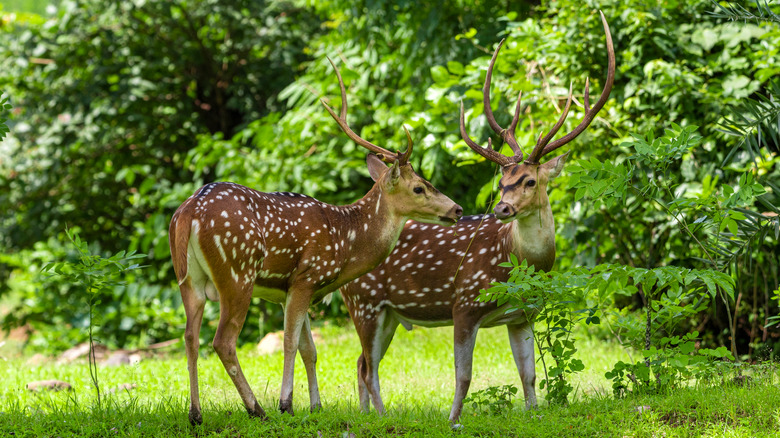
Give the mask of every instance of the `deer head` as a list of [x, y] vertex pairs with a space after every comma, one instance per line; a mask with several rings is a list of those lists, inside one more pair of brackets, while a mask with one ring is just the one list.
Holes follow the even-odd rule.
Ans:
[[483, 96], [484, 111], [490, 126], [510, 147], [514, 155], [506, 156], [492, 149], [492, 143], [489, 138], [487, 147], [482, 147], [473, 141], [466, 132], [463, 104], [461, 102], [460, 123], [461, 136], [470, 148], [483, 157], [501, 166], [502, 175], [499, 185], [501, 199], [494, 209], [497, 218], [504, 222], [527, 216], [550, 204], [546, 192], [548, 181], [558, 176], [562, 169], [568, 153], [557, 157], [544, 163], [540, 163], [541, 158], [574, 139], [586, 129], [606, 102], [613, 86], [615, 71], [615, 55], [610, 31], [604, 15], [600, 13], [607, 40], [608, 64], [607, 78], [601, 96], [592, 108], [589, 103], [589, 81], [586, 80], [583, 99], [585, 114], [580, 124], [569, 133], [554, 141], [550, 142], [564, 123], [572, 102], [572, 87], [570, 86], [567, 102], [559, 119], [546, 135], [540, 135], [533, 150], [525, 161], [523, 152], [516, 140], [515, 133], [521, 111], [522, 92], [518, 97], [513, 118], [507, 130], [502, 128], [495, 120], [490, 104], [490, 84], [494, 65], [504, 40], [497, 47], [490, 62], [483, 89]]
[[443, 225], [454, 225], [462, 214], [462, 208], [440, 192], [430, 183], [415, 173], [409, 161], [413, 148], [413, 143], [409, 131], [404, 127], [408, 144], [406, 152], [395, 152], [376, 145], [358, 136], [349, 126], [346, 120], [347, 108], [346, 89], [339, 70], [330, 58], [328, 58], [336, 73], [339, 82], [341, 94], [341, 110], [339, 116], [323, 99], [321, 102], [329, 113], [351, 140], [376, 154], [367, 156], [367, 164], [369, 173], [380, 189], [383, 196], [387, 196], [393, 212], [398, 216], [412, 218], [418, 221]]

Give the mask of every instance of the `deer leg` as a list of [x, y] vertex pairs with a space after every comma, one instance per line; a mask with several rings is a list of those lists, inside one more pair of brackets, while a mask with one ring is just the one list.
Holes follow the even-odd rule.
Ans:
[[461, 414], [463, 406], [463, 401], [467, 394], [470, 386], [472, 375], [473, 352], [476, 340], [479, 324], [468, 321], [461, 321], [456, 317], [454, 321], [454, 356], [456, 379], [456, 385], [455, 394], [449, 419], [453, 424], [458, 420]]
[[310, 407], [312, 413], [321, 409], [321, 405], [318, 386], [316, 371], [317, 354], [311, 331], [310, 320], [307, 313], [300, 335], [298, 352], [300, 352], [307, 374], [310, 402]]
[[366, 384], [364, 376], [368, 369], [368, 366], [365, 357], [362, 352], [358, 359], [357, 364], [358, 388], [360, 404], [362, 411], [367, 413], [370, 409], [370, 398], [367, 385]]
[[531, 323], [516, 325], [507, 325], [509, 339], [515, 362], [522, 382], [526, 409], [532, 408], [537, 405], [535, 389], [535, 382], [536, 378], [535, 371], [533, 327]]
[[370, 321], [376, 321], [373, 325], [374, 330], [370, 333], [366, 333], [365, 339], [370, 343], [363, 343], [363, 357], [365, 362], [365, 366], [362, 376], [364, 382], [368, 393], [377, 413], [382, 414], [386, 412], [381, 396], [378, 371], [380, 362], [384, 356], [392, 340], [396, 329], [399, 323], [398, 319], [386, 311], [378, 311]]
[[376, 319], [364, 319], [361, 314], [357, 314], [357, 309], [356, 302], [351, 302], [345, 299], [352, 320], [361, 343], [362, 351], [357, 361], [357, 374], [359, 399], [362, 412], [369, 412], [371, 403], [368, 388], [366, 382], [366, 374], [368, 371], [368, 364], [366, 359], [367, 353], [371, 349], [370, 344], [376, 330]]
[[242, 400], [249, 415], [255, 417], [266, 418], [266, 414], [257, 401], [241, 369], [236, 353], [236, 342], [243, 325], [251, 301], [252, 287], [241, 287], [237, 284], [233, 284], [232, 290], [217, 286], [220, 298], [220, 320], [213, 343], [213, 346], [240, 395]]
[[311, 292], [299, 288], [291, 287], [287, 295], [284, 316], [284, 337], [283, 341], [284, 361], [282, 385], [280, 397], [279, 409], [283, 413], [287, 413], [294, 415], [292, 402], [294, 385], [294, 368], [296, 355], [299, 347], [299, 343], [301, 336], [301, 331], [307, 318], [307, 314], [308, 308], [311, 302]]
[[202, 415], [199, 400], [198, 373], [197, 367], [199, 344], [199, 336], [206, 299], [203, 293], [197, 293], [193, 290], [191, 279], [187, 278], [180, 286], [186, 318], [185, 341], [185, 345], [190, 387], [190, 397], [189, 420], [192, 425], [198, 425], [202, 424]]

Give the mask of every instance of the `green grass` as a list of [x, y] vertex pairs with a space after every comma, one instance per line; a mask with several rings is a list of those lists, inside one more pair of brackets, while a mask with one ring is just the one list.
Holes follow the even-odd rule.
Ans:
[[[387, 416], [359, 412], [354, 368], [360, 347], [352, 328], [327, 327], [321, 329], [318, 369], [324, 410], [314, 414], [307, 413], [308, 399], [305, 374], [300, 359], [295, 369], [295, 417], [277, 414], [275, 408], [281, 383], [282, 355], [258, 356], [250, 345], [238, 351], [243, 368], [259, 400], [271, 417], [266, 422], [248, 418], [236, 392], [215, 354], [199, 360], [204, 425], [193, 429], [187, 421], [188, 385], [184, 354], [177, 352], [167, 358], [147, 359], [134, 366], [100, 367], [101, 386], [105, 392], [124, 383], [138, 384], [136, 390], [109, 393], [101, 409], [94, 406], [94, 395], [86, 364], [59, 365], [51, 363], [35, 366], [26, 364], [25, 358], [0, 358], [0, 436], [321, 436], [330, 437], [405, 436], [522, 436], [545, 437], [577, 436], [632, 437], [714, 436], [743, 437], [780, 436], [780, 392], [775, 371], [744, 388], [731, 385], [681, 389], [668, 396], [651, 396], [614, 400], [603, 372], [616, 360], [628, 360], [624, 351], [615, 345], [590, 339], [579, 339], [580, 356], [588, 368], [573, 381], [578, 390], [570, 407], [545, 407], [525, 413], [519, 399], [511, 411], [498, 416], [480, 414], [467, 404], [461, 422], [465, 429], [451, 432], [447, 418], [454, 389], [451, 328], [419, 329], [407, 333], [400, 328], [381, 368], [382, 393], [388, 409]], [[480, 330], [475, 357], [472, 391], [507, 384], [520, 385], [504, 328]], [[72, 392], [33, 394], [24, 389], [26, 382], [56, 378], [73, 384]], [[0, 356], [8, 356], [8, 347], [0, 349]], [[645, 412], [637, 412], [637, 406], [649, 406]]]

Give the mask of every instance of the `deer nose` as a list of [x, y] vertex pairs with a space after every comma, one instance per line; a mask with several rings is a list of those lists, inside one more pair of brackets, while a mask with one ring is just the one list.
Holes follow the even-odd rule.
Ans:
[[462, 215], [463, 211], [459, 205], [455, 204], [444, 216], [439, 217], [443, 225], [448, 226], [455, 224], [459, 219]]
[[503, 202], [499, 202], [494, 209], [497, 218], [501, 219], [509, 217], [512, 215], [512, 208], [510, 205]]

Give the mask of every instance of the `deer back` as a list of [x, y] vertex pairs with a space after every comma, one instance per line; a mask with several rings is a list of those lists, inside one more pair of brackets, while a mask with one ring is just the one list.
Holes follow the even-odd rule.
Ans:
[[[341, 292], [355, 321], [373, 318], [381, 309], [390, 308], [404, 322], [425, 326], [431, 326], [451, 324], [454, 314], [465, 311], [482, 320], [498, 310], [495, 303], [476, 302], [480, 289], [487, 289], [493, 281], [507, 281], [509, 269], [498, 265], [523, 246], [516, 243], [518, 228], [515, 221], [504, 225], [492, 215], [463, 217], [454, 228], [410, 221], [406, 224], [397, 245], [388, 258], [369, 273], [341, 288]], [[555, 259], [554, 242], [552, 247], [547, 246], [541, 251], [527, 252], [521, 256], [540, 269], [550, 269]], [[541, 227], [536, 235], [521, 238], [537, 238], [541, 233]]]

